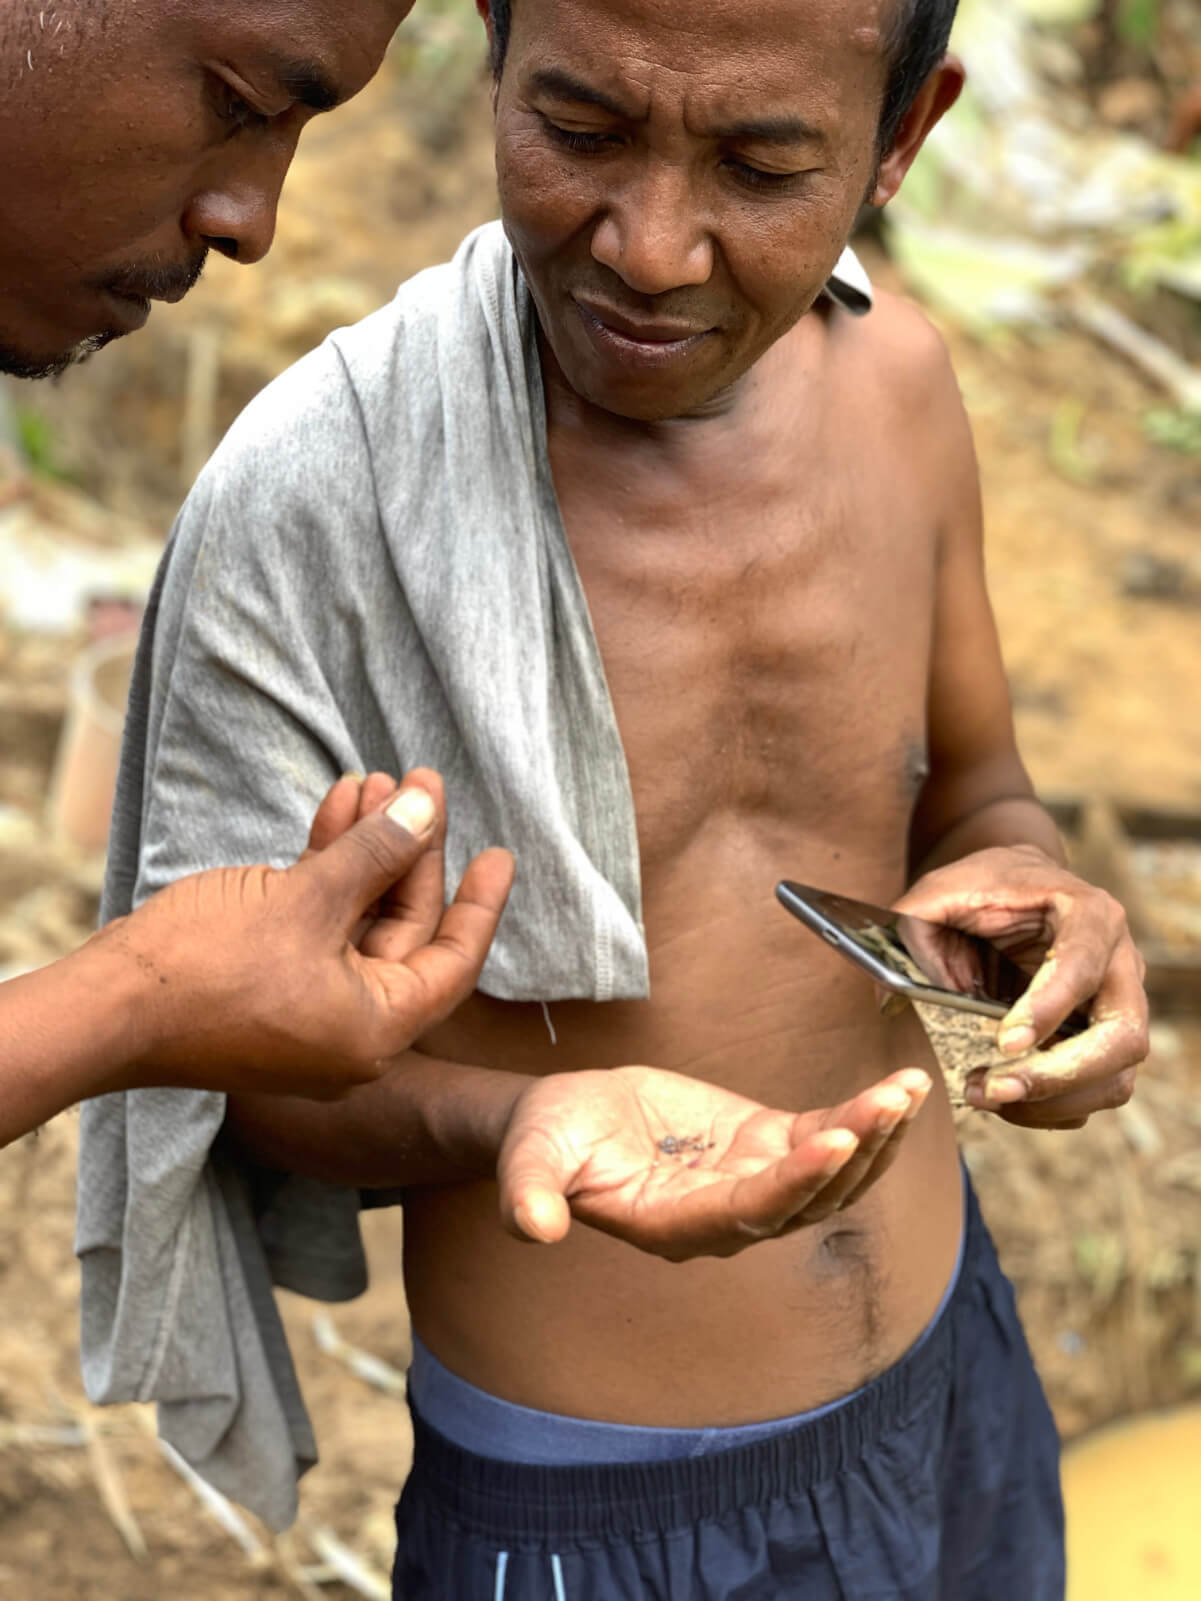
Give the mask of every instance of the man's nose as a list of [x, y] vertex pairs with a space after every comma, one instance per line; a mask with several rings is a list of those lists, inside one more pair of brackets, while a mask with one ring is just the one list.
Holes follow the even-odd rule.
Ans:
[[693, 192], [689, 173], [677, 164], [648, 163], [637, 179], [613, 195], [594, 231], [591, 244], [593, 258], [611, 269], [634, 291], [648, 296], [707, 282], [713, 271], [714, 246], [709, 224]]
[[259, 139], [251, 150], [248, 140], [219, 171], [209, 173], [196, 190], [187, 207], [184, 219], [185, 231], [193, 238], [241, 264], [259, 262], [270, 250], [275, 232], [278, 204], [282, 186], [295, 151], [299, 128], [293, 132], [272, 129], [270, 137]]

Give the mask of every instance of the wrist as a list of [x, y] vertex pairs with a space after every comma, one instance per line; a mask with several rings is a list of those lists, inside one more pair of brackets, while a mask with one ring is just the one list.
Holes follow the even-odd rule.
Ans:
[[1028, 852], [1057, 866], [1062, 866], [1065, 860], [1062, 839], [1053, 820], [1034, 795], [1002, 797], [989, 802], [949, 826], [927, 851], [911, 874], [911, 883], [929, 873], [989, 850], [1005, 849]]
[[446, 1184], [495, 1177], [499, 1152], [515, 1107], [534, 1080], [529, 1077], [432, 1058], [410, 1049], [379, 1079], [330, 1104], [297, 1097], [233, 1094], [227, 1100], [226, 1125], [244, 1149], [263, 1165], [333, 1183], [371, 1189]]
[[98, 1089], [80, 1091], [82, 1095], [137, 1088], [151, 1081], [144, 1075], [156, 1049], [171, 1032], [169, 1014], [169, 987], [128, 936], [125, 918], [120, 918], [100, 929], [66, 963], [85, 990], [87, 1014], [96, 1031], [98, 1061], [103, 1056], [98, 1071], [107, 1081]]
[[450, 1167], [482, 1177], [495, 1178], [500, 1149], [519, 1101], [536, 1080], [524, 1075], [477, 1067], [430, 1061], [439, 1079], [438, 1087], [425, 1102], [425, 1119], [431, 1143]]
[[40, 1021], [38, 1061], [47, 1078], [47, 1091], [61, 1106], [135, 1086], [146, 1026], [145, 981], [132, 957], [95, 934], [75, 952], [24, 980], [41, 992], [36, 1002]]

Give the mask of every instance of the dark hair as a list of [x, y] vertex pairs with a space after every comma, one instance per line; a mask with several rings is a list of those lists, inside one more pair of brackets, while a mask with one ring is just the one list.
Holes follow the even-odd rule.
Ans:
[[[885, 51], [889, 66], [878, 133], [878, 149], [885, 154], [891, 147], [903, 120], [926, 78], [945, 54], [959, 0], [896, 0], [894, 13], [885, 38]], [[500, 76], [507, 51], [511, 24], [512, 0], [491, 0], [491, 67], [496, 78]]]
[[926, 79], [945, 55], [959, 0], [897, 0], [894, 14], [887, 32], [885, 49], [889, 67], [878, 134], [878, 147], [882, 155], [890, 150], [905, 116]]

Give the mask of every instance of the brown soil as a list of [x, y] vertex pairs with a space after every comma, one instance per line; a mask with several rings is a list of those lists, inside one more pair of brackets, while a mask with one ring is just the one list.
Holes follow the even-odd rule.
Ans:
[[[1201, 810], [1201, 725], [1194, 704], [1201, 640], [1201, 472], [1197, 460], [1148, 445], [1138, 419], [1158, 399], [1137, 376], [1078, 336], [982, 347], [948, 331], [979, 445], [990, 541], [990, 572], [1024, 749], [1037, 782], [1047, 791]], [[353, 107], [314, 128], [284, 196], [276, 253], [248, 275], [219, 262], [192, 300], [57, 389], [29, 396], [52, 420], [61, 455], [104, 503], [161, 526], [182, 492], [182, 451], [192, 463], [265, 379], [336, 324], [376, 305], [406, 273], [448, 254], [465, 231], [493, 211], [487, 105], [482, 89], [463, 109], [460, 143], [431, 150], [415, 136], [417, 102], [387, 73]], [[1185, 1015], [1157, 1024], [1153, 1056], [1132, 1110], [1068, 1135], [1031, 1135], [979, 1114], [963, 1116], [963, 1141], [1065, 1434], [1201, 1387], [1201, 1024]], [[269, 1601], [302, 1593], [283, 1567], [315, 1561], [302, 1532], [255, 1567], [160, 1458], [135, 1408], [90, 1415], [77, 1378], [76, 1275], [70, 1248], [74, 1119], [70, 1115], [0, 1156], [0, 1597], [23, 1601]], [[44, 960], [83, 934], [95, 912], [96, 868], [52, 850], [38, 822], [76, 640], [19, 639], [0, 630], [0, 806], [0, 893], [0, 964]], [[409, 1437], [403, 1402], [368, 1386], [315, 1347], [309, 1305], [287, 1296], [286, 1314], [324, 1457], [303, 1488], [303, 1525], [326, 1524], [378, 1570], [387, 1571], [391, 1503], [405, 1471]], [[342, 1336], [403, 1369], [408, 1339], [399, 1274], [399, 1217], [369, 1219], [374, 1286], [358, 1303], [333, 1311]], [[143, 1561], [130, 1557], [103, 1502], [93, 1455], [77, 1444], [34, 1443], [11, 1425], [68, 1425], [93, 1419], [149, 1549]], [[1198, 868], [1187, 852], [1179, 878], [1186, 901], [1197, 892]], [[949, 1060], [975, 1049], [962, 1023], [946, 1047]], [[342, 1601], [353, 1592], [334, 1583], [315, 1592]], [[212, 401], [204, 400], [206, 362], [217, 373]], [[873, 254], [870, 266], [887, 282], [892, 269]], [[1071, 451], [1063, 451], [1064, 417], [1072, 418]], [[1146, 893], [1159, 906], [1165, 873]], [[194, 402], [180, 432], [190, 376]]]

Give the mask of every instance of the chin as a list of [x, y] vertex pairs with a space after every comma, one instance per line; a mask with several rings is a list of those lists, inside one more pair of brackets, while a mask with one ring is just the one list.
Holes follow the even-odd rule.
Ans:
[[633, 422], [660, 423], [696, 416], [704, 416], [721, 407], [721, 399], [729, 386], [686, 386], [680, 385], [657, 387], [650, 384], [628, 385], [583, 384], [577, 386], [577, 392], [600, 409]]
[[54, 354], [36, 353], [17, 350], [0, 342], [0, 373], [16, 378], [34, 380], [58, 377], [70, 368], [81, 364], [121, 335], [116, 331], [111, 330], [88, 336], [65, 351]]

